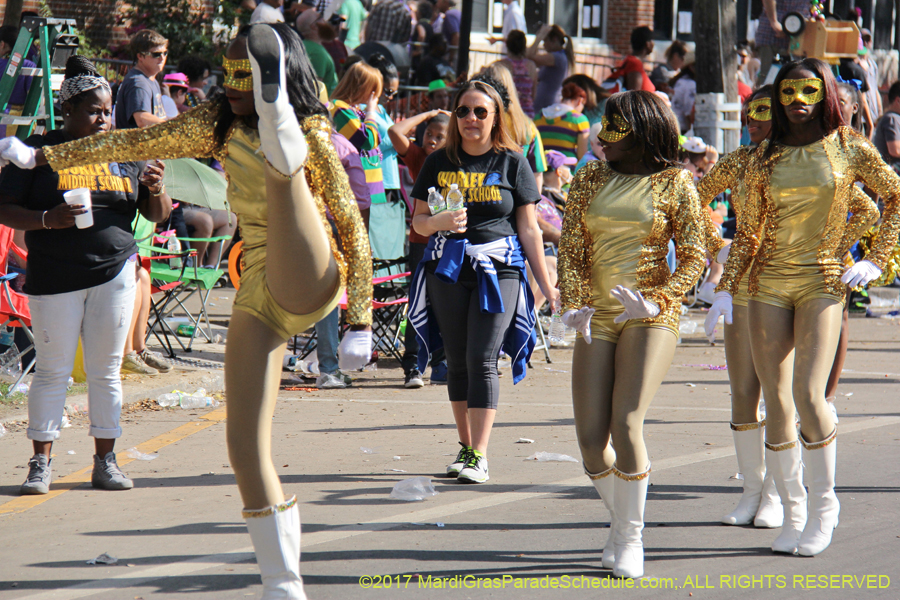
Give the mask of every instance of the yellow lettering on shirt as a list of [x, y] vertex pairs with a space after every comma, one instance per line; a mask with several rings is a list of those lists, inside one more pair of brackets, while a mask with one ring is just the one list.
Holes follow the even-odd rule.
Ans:
[[113, 175], [108, 164], [99, 164], [69, 168], [58, 171], [59, 177], [58, 190], [70, 190], [80, 188], [84, 188], [94, 191], [106, 191], [128, 193], [133, 193], [133, 186], [130, 178]]

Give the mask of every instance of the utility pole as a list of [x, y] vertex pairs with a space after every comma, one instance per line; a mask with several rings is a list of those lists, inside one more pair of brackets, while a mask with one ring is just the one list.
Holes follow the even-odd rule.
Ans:
[[708, 143], [712, 143], [723, 154], [737, 149], [740, 136], [740, 123], [736, 77], [737, 64], [736, 39], [737, 31], [736, 0], [694, 0], [693, 11], [693, 26], [696, 43], [696, 61], [695, 68], [697, 87], [695, 110], [694, 132]]
[[473, 4], [474, 0], [462, 0], [460, 29], [457, 53], [457, 76], [465, 75], [464, 80], [468, 79], [470, 38], [473, 13]]
[[10, 25], [14, 26], [18, 26], [21, 19], [21, 14], [23, 10], [24, 0], [7, 0], [2, 25], [6, 26]]

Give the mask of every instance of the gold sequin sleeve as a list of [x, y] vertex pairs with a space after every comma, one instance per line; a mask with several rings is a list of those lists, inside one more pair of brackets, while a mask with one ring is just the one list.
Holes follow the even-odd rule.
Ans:
[[849, 128], [841, 128], [845, 146], [849, 154], [849, 163], [857, 180], [861, 181], [883, 198], [884, 210], [878, 236], [874, 241], [871, 252], [866, 258], [881, 269], [884, 270], [900, 235], [900, 178], [882, 159], [879, 152], [866, 138]]
[[727, 291], [734, 297], [738, 293], [740, 284], [750, 266], [760, 247], [765, 221], [765, 199], [761, 190], [767, 187], [772, 168], [778, 157], [779, 151], [775, 150], [770, 158], [764, 158], [768, 140], [764, 142], [750, 155], [745, 172], [745, 185], [746, 195], [740, 217], [737, 222], [737, 229], [721, 280], [715, 291]]
[[643, 254], [667, 251], [669, 236], [675, 239], [678, 264], [677, 269], [662, 281], [652, 281], [659, 276], [660, 269], [653, 268], [650, 274], [643, 271], [643, 259], [638, 266], [638, 281], [640, 290], [645, 298], [659, 305], [661, 314], [671, 313], [673, 308], [680, 305], [683, 296], [698, 280], [705, 265], [706, 247], [706, 236], [699, 197], [690, 172], [681, 168], [669, 168], [653, 177], [654, 226], [642, 249]]
[[863, 237], [872, 225], [876, 222], [880, 215], [877, 206], [872, 200], [859, 186], [852, 184], [850, 190], [850, 196], [848, 206], [848, 212], [852, 215], [847, 223], [838, 248], [838, 256], [844, 256], [854, 244]]
[[45, 147], [43, 152], [51, 168], [56, 171], [67, 168], [104, 163], [161, 159], [210, 157], [215, 154], [214, 130], [219, 114], [218, 103], [207, 102], [170, 120], [144, 129], [122, 129], [90, 136], [58, 145]]
[[588, 163], [577, 172], [568, 195], [559, 246], [558, 261], [558, 279], [563, 311], [570, 310], [577, 310], [589, 305], [592, 292], [591, 281], [591, 263], [592, 239], [584, 219], [585, 213], [596, 194], [608, 177], [609, 168], [605, 161], [593, 161]]
[[372, 321], [372, 259], [368, 236], [352, 190], [331, 139], [331, 124], [326, 118], [313, 116], [303, 120], [302, 126], [309, 148], [309, 156], [306, 169], [307, 179], [314, 195], [322, 199], [333, 215], [342, 244], [344, 265], [338, 260], [342, 275], [342, 280], [346, 282], [348, 303], [347, 322], [353, 325], [370, 325]]
[[[733, 196], [746, 168], [748, 157], [748, 147], [741, 147], [727, 155], [717, 162], [713, 169], [697, 183], [697, 188], [702, 208], [706, 208], [716, 196], [730, 189]], [[708, 218], [705, 227], [707, 242], [707, 249], [714, 257], [725, 244], [719, 233], [718, 227]]]

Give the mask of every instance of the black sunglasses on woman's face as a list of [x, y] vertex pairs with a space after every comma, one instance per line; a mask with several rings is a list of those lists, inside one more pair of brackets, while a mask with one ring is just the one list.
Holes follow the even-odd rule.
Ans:
[[481, 106], [470, 108], [469, 106], [461, 105], [454, 111], [458, 119], [463, 119], [467, 117], [470, 112], [474, 112], [477, 119], [481, 120], [485, 120], [489, 114], [491, 114], [487, 108]]

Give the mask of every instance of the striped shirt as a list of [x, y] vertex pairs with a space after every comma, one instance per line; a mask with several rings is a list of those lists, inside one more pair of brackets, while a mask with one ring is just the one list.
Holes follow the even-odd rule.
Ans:
[[560, 117], [556, 118], [549, 118], [542, 114], [534, 120], [541, 137], [545, 151], [556, 150], [569, 157], [577, 158], [576, 152], [579, 135], [586, 133], [590, 130], [589, 120], [580, 113], [571, 111]]
[[379, 146], [380, 138], [378, 132], [377, 124], [373, 121], [365, 119], [365, 114], [343, 101], [339, 100], [334, 100], [330, 109], [335, 129], [348, 140], [360, 153], [360, 159], [366, 176], [366, 180], [369, 187], [372, 205], [386, 202], [382, 168], [382, 156]]

